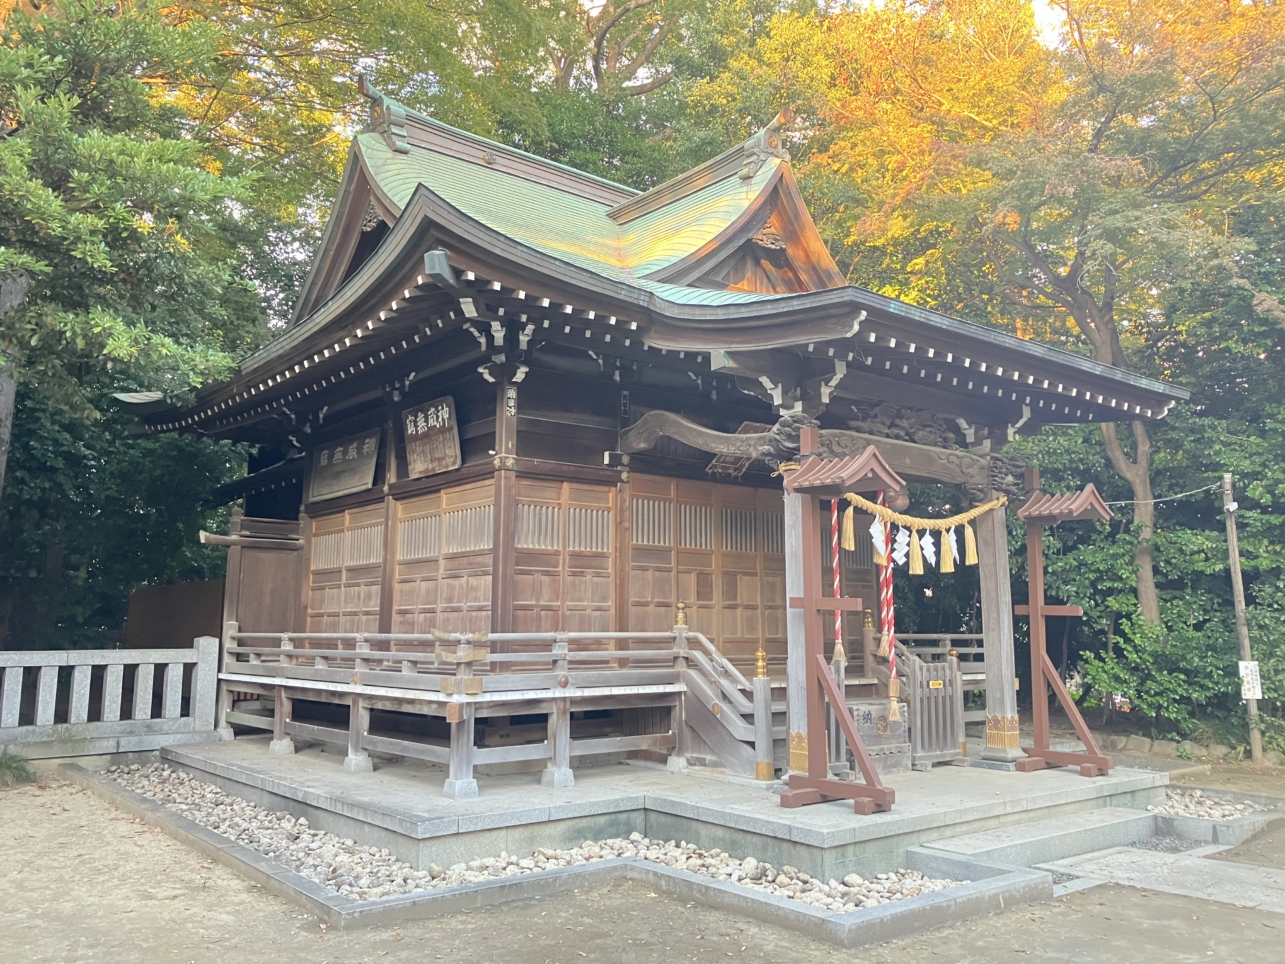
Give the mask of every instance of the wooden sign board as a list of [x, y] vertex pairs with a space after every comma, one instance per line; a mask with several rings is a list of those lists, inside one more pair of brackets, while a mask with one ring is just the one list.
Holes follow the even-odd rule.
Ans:
[[402, 425], [409, 476], [414, 479], [457, 469], [462, 463], [458, 426], [453, 397], [445, 396], [402, 412]]
[[367, 490], [372, 487], [379, 450], [381, 433], [379, 429], [373, 429], [366, 433], [335, 441], [314, 451], [308, 501], [316, 501]]

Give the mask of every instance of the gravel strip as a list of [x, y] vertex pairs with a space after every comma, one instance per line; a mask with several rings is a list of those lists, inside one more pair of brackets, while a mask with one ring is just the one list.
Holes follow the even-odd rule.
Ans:
[[1129, 843], [1130, 848], [1173, 854], [1185, 852], [1204, 845], [1203, 843], [1197, 841], [1169, 836], [1154, 836]]
[[844, 913], [959, 885], [968, 881], [931, 879], [916, 871], [901, 870], [864, 879], [854, 873], [825, 883], [789, 866], [778, 868], [750, 857], [738, 859], [717, 849], [705, 851], [685, 842], [651, 840], [635, 832], [630, 838], [588, 842], [569, 849], [540, 848], [524, 858], [506, 853], [442, 868], [433, 863], [427, 871], [417, 871], [385, 849], [370, 847], [312, 828], [307, 821], [284, 812], [271, 812], [164, 764], [109, 768], [106, 773], [118, 783], [345, 896], [366, 900], [445, 888], [618, 857], [636, 857], [806, 903], [833, 913]]
[[1212, 799], [1199, 789], [1191, 789], [1185, 790], [1173, 787], [1166, 787], [1166, 803], [1162, 806], [1148, 806], [1147, 811], [1181, 816], [1217, 820], [1225, 820], [1247, 815], [1252, 812], [1266, 811], [1272, 808], [1249, 801], [1238, 803], [1230, 803]]

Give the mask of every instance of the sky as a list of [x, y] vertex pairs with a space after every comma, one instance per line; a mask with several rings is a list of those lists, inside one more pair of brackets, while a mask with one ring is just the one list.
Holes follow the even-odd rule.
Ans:
[[1060, 11], [1047, 0], [1032, 0], [1032, 8], [1040, 38], [1046, 46], [1054, 46], [1057, 42], [1058, 28], [1061, 21]]

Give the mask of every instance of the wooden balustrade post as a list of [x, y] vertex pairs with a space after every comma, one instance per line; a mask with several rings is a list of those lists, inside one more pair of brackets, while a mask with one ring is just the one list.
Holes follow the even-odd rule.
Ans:
[[484, 651], [476, 650], [471, 641], [457, 636], [453, 653], [439, 645], [437, 657], [454, 663], [455, 675], [442, 680], [443, 692], [452, 692], [456, 700], [448, 704], [446, 718], [451, 727], [448, 776], [443, 787], [444, 795], [456, 799], [475, 798], [479, 795], [477, 783], [473, 773], [475, 741], [475, 706], [467, 697], [482, 693], [483, 680], [473, 678], [473, 663], [485, 657]]
[[775, 775], [773, 728], [773, 718], [771, 700], [771, 683], [768, 673], [766, 652], [760, 648], [756, 654], [756, 675], [753, 682], [754, 724], [755, 746], [755, 779], [762, 781], [774, 781]]
[[[232, 707], [232, 694], [228, 683], [218, 679], [214, 724], [216, 732], [221, 740], [233, 740], [234, 733], [226, 718]], [[219, 672], [230, 672], [235, 661], [233, 655], [227, 651], [236, 644], [235, 635], [238, 631], [238, 621], [225, 621], [223, 628], [219, 657], [215, 663], [215, 673], [216, 679]]]
[[548, 718], [548, 738], [550, 758], [541, 776], [541, 785], [548, 787], [569, 787], [575, 784], [574, 774], [570, 764], [570, 687], [567, 655], [570, 644], [565, 636], [559, 636], [553, 644], [553, 666], [554, 682], [552, 708]]
[[[671, 711], [671, 729], [675, 742], [667, 763], [668, 769], [675, 771], [686, 770], [690, 743], [685, 716], [685, 702], [689, 694], [684, 691]], [[674, 640], [674, 662], [675, 676], [679, 682], [684, 682], [688, 671], [689, 661], [687, 638], [688, 620], [685, 602], [679, 601], [676, 605], [675, 624], [673, 628]]]
[[274, 696], [273, 739], [269, 746], [269, 752], [274, 754], [287, 755], [295, 754], [295, 745], [293, 739], [287, 732], [286, 727], [287, 723], [292, 721], [292, 699], [287, 695], [284, 686], [276, 686]]
[[353, 695], [350, 701], [348, 744], [348, 752], [343, 765], [343, 772], [353, 774], [368, 773], [373, 771], [373, 764], [369, 755], [362, 745], [362, 738], [369, 732], [370, 710], [361, 696]]

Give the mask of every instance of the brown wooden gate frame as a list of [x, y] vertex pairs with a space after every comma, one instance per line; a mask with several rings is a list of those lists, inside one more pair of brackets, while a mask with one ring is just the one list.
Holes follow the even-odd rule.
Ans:
[[[1026, 525], [1028, 564], [1028, 605], [1014, 607], [1015, 615], [1029, 616], [1032, 680], [1033, 747], [1022, 747], [1028, 758], [1016, 762], [1017, 771], [1030, 772], [1050, 767], [1079, 765], [1081, 775], [1089, 777], [1106, 775], [1113, 766], [1112, 758], [1103, 754], [1076, 705], [1067, 692], [1058, 672], [1047, 653], [1045, 617], [1050, 616], [1083, 616], [1080, 606], [1050, 605], [1044, 601], [1043, 527], [1063, 522], [1091, 519], [1109, 520], [1113, 515], [1091, 483], [1078, 493], [1056, 496], [1039, 492], [1039, 469], [1031, 465], [1026, 471], [1026, 487], [1032, 493], [1017, 511], [1017, 515]], [[1085, 752], [1050, 750], [1049, 715], [1047, 687], [1052, 688], [1085, 748]]]
[[[805, 613], [807, 774], [790, 774], [787, 789], [781, 796], [781, 807], [796, 807], [837, 799], [852, 799], [855, 813], [868, 814], [891, 809], [896, 792], [883, 784], [825, 659], [821, 613], [839, 610], [858, 612], [864, 607], [860, 599], [827, 597], [822, 594], [819, 498], [837, 498], [848, 492], [900, 491], [907, 485], [891, 468], [872, 445], [859, 455], [831, 461], [818, 457], [819, 439], [816, 427], [804, 427], [801, 434], [800, 467], [785, 474], [784, 488], [801, 496], [803, 597], [790, 597], [787, 606]], [[828, 755], [827, 702], [852, 751], [865, 783], [841, 781], [830, 776]]]

